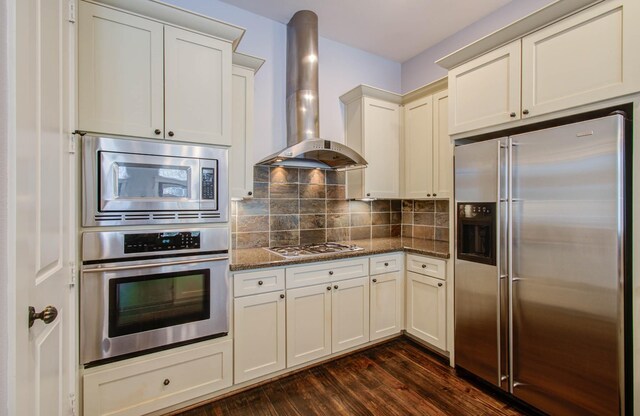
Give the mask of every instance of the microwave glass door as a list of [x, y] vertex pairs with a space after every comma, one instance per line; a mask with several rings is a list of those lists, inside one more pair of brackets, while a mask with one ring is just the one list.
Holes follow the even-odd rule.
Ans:
[[200, 210], [200, 164], [198, 159], [109, 152], [100, 152], [100, 211], [149, 211], [172, 210]]
[[188, 271], [113, 279], [109, 281], [109, 338], [161, 328], [209, 319], [211, 314], [210, 301], [210, 269]]

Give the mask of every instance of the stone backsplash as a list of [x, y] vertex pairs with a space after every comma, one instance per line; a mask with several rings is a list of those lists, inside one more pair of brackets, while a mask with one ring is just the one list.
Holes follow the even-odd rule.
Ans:
[[231, 219], [233, 248], [247, 248], [340, 241], [370, 238], [402, 236], [448, 241], [449, 213], [449, 204], [447, 200], [428, 201], [418, 200], [385, 200], [363, 201], [346, 200], [345, 172], [277, 167], [255, 166], [254, 171], [254, 198], [232, 202], [232, 214]]

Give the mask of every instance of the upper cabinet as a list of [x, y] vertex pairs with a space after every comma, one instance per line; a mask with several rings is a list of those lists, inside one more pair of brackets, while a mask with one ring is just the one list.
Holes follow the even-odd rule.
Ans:
[[367, 168], [347, 172], [347, 198], [400, 198], [400, 160], [401, 138], [401, 96], [366, 86], [359, 86], [339, 98], [345, 105], [346, 128], [345, 133], [346, 145], [361, 154], [368, 163]]
[[230, 161], [230, 196], [235, 199], [239, 199], [253, 196], [253, 117], [254, 95], [254, 75], [264, 62], [262, 59], [234, 52], [233, 57], [232, 84], [232, 146], [229, 153]]
[[[232, 41], [215, 38], [115, 9], [81, 1], [79, 7], [79, 75], [79, 129], [101, 133], [223, 145], [231, 145], [231, 97]], [[160, 5], [151, 5], [150, 11], [155, 11]]]
[[[438, 62], [449, 69], [450, 111], [449, 128], [452, 135], [498, 125], [515, 120], [525, 120], [537, 116], [584, 105], [640, 91], [640, 50], [635, 44], [640, 37], [640, 2], [633, 0], [606, 0], [550, 24], [559, 13], [570, 13], [568, 2], [555, 2], [546, 8], [451, 55]], [[468, 61], [469, 54], [490, 46], [491, 42], [498, 42], [518, 31], [530, 34]]]
[[448, 132], [448, 92], [444, 90], [431, 95], [424, 96], [407, 102], [404, 106], [404, 140], [403, 144], [404, 152], [404, 197], [414, 199], [437, 198], [448, 198], [452, 197], [453, 157], [453, 149]]

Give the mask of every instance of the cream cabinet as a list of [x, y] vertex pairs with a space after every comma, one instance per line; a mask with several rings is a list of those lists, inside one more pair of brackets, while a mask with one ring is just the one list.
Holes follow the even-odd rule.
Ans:
[[428, 257], [413, 255], [407, 255], [406, 290], [406, 332], [424, 341], [441, 350], [446, 350], [447, 343], [446, 334], [447, 315], [446, 300], [446, 262]]
[[264, 62], [262, 59], [238, 53], [233, 53], [232, 82], [232, 144], [229, 154], [229, 164], [230, 198], [239, 199], [253, 196], [253, 139], [254, 131], [253, 124], [254, 102], [254, 78], [255, 74]]
[[295, 366], [369, 341], [369, 301], [368, 258], [364, 257], [325, 263], [320, 263], [286, 268], [287, 302], [287, 367]]
[[114, 363], [88, 370], [83, 374], [83, 415], [88, 416], [108, 415], [119, 416], [137, 416], [156, 411], [221, 390], [232, 385], [232, 340], [207, 341], [178, 349], [156, 353], [130, 360], [126, 363]]
[[448, 130], [448, 91], [441, 91], [435, 94], [419, 98], [404, 105], [404, 197], [416, 199], [433, 198], [450, 198], [453, 193], [452, 185], [453, 171], [453, 146], [450, 140]]
[[[514, 41], [451, 69], [449, 73], [450, 111], [449, 126], [450, 134], [457, 134], [568, 109], [640, 91], [640, 48], [636, 47], [635, 40], [640, 38], [640, 2], [633, 0], [606, 0], [557, 21]], [[509, 28], [511, 36], [515, 28]], [[525, 19], [524, 24], [531, 24]], [[498, 31], [496, 37], [502, 36]]]
[[280, 370], [285, 368], [285, 312], [284, 269], [270, 269], [248, 272], [235, 273], [233, 277], [234, 287], [234, 383], [239, 383]]
[[347, 171], [347, 198], [400, 198], [400, 168], [401, 126], [402, 122], [400, 102], [401, 96], [365, 86], [360, 86], [340, 97], [345, 106], [345, 115], [346, 119], [345, 138], [346, 145], [360, 153], [368, 163], [367, 168]]
[[404, 284], [402, 263], [404, 258], [404, 254], [394, 254], [370, 257], [370, 328], [369, 332], [371, 341], [400, 333], [403, 328], [403, 318], [404, 310], [403, 306], [404, 298], [403, 294]]
[[79, 5], [78, 88], [79, 129], [101, 133], [223, 145], [231, 145], [231, 42], [218, 39], [134, 15], [130, 13], [81, 1]]

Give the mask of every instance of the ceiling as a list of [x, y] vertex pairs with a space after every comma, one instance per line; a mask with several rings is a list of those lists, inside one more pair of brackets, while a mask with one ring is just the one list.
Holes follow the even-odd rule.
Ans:
[[297, 10], [313, 10], [319, 16], [319, 32], [320, 36], [367, 51], [397, 62], [404, 62], [467, 26], [510, 2], [510, 0], [315, 0], [221, 0], [224, 2], [263, 16], [286, 24]]

